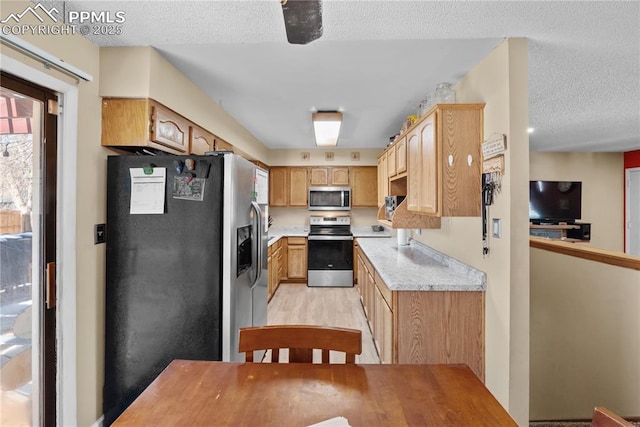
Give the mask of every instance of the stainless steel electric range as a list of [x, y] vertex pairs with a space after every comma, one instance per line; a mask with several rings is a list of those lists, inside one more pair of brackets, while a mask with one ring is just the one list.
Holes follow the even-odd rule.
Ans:
[[350, 226], [350, 216], [317, 216], [311, 215], [309, 223], [308, 248], [308, 287], [353, 287], [353, 237]]

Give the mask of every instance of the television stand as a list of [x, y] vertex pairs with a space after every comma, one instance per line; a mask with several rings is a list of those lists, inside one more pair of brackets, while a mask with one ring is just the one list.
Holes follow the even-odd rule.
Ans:
[[530, 235], [534, 236], [550, 238], [555, 240], [578, 241], [589, 241], [590, 237], [591, 223], [570, 223], [544, 224], [542, 223], [538, 224], [530, 223]]

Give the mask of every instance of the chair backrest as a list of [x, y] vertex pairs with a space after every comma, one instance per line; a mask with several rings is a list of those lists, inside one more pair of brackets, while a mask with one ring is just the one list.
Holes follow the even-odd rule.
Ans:
[[289, 349], [289, 363], [312, 363], [313, 349], [322, 349], [322, 363], [329, 363], [329, 351], [338, 351], [346, 353], [346, 363], [355, 363], [355, 355], [362, 353], [362, 344], [361, 331], [353, 329], [304, 325], [268, 325], [270, 326], [240, 328], [239, 343], [239, 352], [245, 352], [246, 362], [253, 362], [253, 351], [271, 350], [271, 362], [275, 363], [279, 362], [279, 349]]
[[592, 420], [592, 427], [633, 427], [633, 424], [625, 420], [613, 412], [604, 407], [596, 407], [594, 410]]

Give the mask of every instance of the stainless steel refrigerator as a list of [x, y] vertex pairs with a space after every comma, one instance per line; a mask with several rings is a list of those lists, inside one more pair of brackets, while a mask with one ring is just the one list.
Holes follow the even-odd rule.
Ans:
[[267, 318], [267, 266], [268, 174], [250, 162], [231, 153], [217, 153], [209, 156], [110, 156], [108, 160], [107, 195], [105, 342], [104, 425], [110, 425], [119, 415], [173, 359], [243, 361], [244, 356], [237, 353], [239, 327], [265, 325]]

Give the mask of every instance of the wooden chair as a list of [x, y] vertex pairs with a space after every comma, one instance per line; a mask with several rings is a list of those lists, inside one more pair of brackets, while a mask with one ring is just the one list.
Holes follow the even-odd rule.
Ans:
[[355, 356], [362, 353], [362, 344], [361, 331], [353, 329], [303, 325], [268, 325], [270, 326], [240, 328], [239, 341], [239, 352], [245, 352], [246, 362], [253, 362], [253, 352], [261, 350], [271, 350], [271, 363], [279, 363], [279, 349], [289, 348], [289, 363], [312, 363], [313, 349], [322, 349], [322, 363], [329, 363], [329, 350], [346, 353], [346, 363], [355, 363]]
[[634, 427], [633, 424], [625, 420], [613, 412], [604, 407], [596, 407], [594, 410], [592, 420], [592, 427]]

